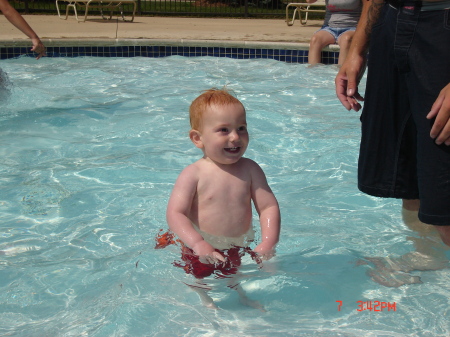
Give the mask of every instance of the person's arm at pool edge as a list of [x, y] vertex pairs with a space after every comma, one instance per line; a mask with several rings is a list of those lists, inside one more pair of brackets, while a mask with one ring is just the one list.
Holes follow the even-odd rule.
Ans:
[[33, 47], [30, 50], [38, 54], [37, 59], [41, 58], [42, 56], [46, 56], [46, 49], [38, 36], [21, 15], [11, 6], [7, 0], [0, 0], [0, 10], [9, 21], [16, 27], [32, 40]]

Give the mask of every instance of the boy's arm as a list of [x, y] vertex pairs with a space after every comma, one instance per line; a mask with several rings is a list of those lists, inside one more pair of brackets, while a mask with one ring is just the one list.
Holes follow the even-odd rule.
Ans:
[[188, 216], [194, 196], [195, 197], [198, 178], [196, 170], [194, 166], [190, 166], [182, 171], [175, 184], [169, 201], [166, 213], [166, 217], [169, 228], [180, 238], [182, 242], [192, 249], [196, 255], [200, 256], [200, 261], [204, 263], [215, 263], [219, 261], [225, 262], [225, 258], [219, 253], [208, 243], [204, 239], [194, 228]]
[[30, 49], [38, 54], [37, 59], [45, 55], [45, 47], [42, 43], [38, 36], [21, 15], [11, 6], [7, 0], [0, 0], [0, 9], [6, 18], [16, 27], [32, 40], [33, 47]]
[[358, 84], [365, 71], [366, 59], [372, 27], [378, 18], [381, 9], [384, 5], [384, 0], [363, 0], [363, 7], [361, 15], [346, 58], [337, 75], [335, 80], [336, 92], [338, 98], [347, 110], [351, 109], [358, 111], [361, 107], [358, 101], [363, 101], [363, 97], [358, 92]]
[[252, 199], [259, 215], [261, 230], [261, 242], [254, 250], [263, 259], [270, 259], [275, 253], [275, 247], [279, 240], [281, 221], [281, 217], [278, 203], [275, 196], [269, 186], [264, 173], [260, 167], [255, 162], [252, 171]]

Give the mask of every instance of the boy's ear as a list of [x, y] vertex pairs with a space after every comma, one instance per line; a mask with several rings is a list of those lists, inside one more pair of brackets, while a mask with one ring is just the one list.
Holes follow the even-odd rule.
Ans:
[[189, 136], [191, 140], [194, 144], [195, 146], [199, 148], [203, 148], [203, 143], [201, 139], [201, 133], [198, 131], [193, 129], [189, 131]]

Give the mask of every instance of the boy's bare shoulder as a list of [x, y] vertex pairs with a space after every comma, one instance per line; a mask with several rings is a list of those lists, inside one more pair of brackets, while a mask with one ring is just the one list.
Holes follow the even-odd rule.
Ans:
[[183, 169], [182, 174], [187, 175], [198, 175], [203, 171], [206, 169], [205, 161], [204, 159], [200, 159], [195, 162], [187, 166]]
[[193, 177], [198, 176], [200, 171], [201, 171], [201, 167], [196, 162], [193, 163], [187, 166], [181, 171], [180, 176], [181, 177]]
[[241, 160], [241, 164], [246, 167], [252, 169], [250, 168], [261, 169], [260, 165], [253, 160], [248, 158], [242, 157]]

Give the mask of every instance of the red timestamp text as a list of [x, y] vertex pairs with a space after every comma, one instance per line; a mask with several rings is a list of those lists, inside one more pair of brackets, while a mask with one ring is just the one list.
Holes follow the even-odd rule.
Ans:
[[[357, 306], [357, 311], [367, 311], [365, 310], [377, 312], [388, 311], [393, 311], [395, 312], [397, 308], [396, 306], [396, 302], [373, 301], [372, 301], [358, 301], [356, 302]], [[338, 304], [338, 311], [340, 311], [343, 305], [343, 301], [336, 301]]]
[[357, 301], [358, 306], [357, 311], [364, 311], [366, 310], [378, 312], [385, 311], [396, 311], [396, 302], [392, 302], [372, 301]]

